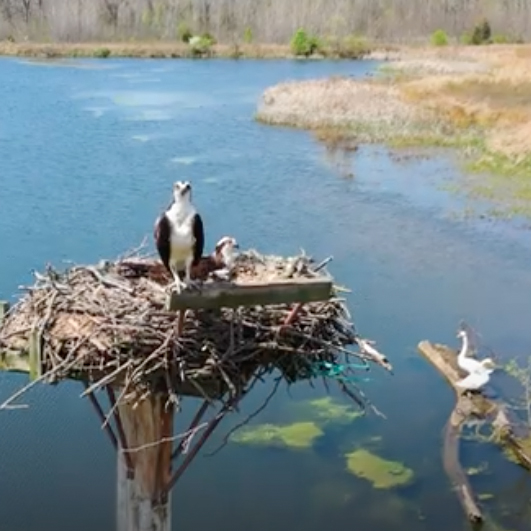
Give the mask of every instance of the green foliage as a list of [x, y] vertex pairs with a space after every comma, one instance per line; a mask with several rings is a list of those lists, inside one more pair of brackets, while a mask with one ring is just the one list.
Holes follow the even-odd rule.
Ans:
[[243, 39], [246, 44], [251, 44], [253, 41], [253, 33], [251, 28], [250, 27], [246, 27], [244, 32]]
[[328, 37], [326, 40], [326, 54], [342, 58], [356, 59], [369, 52], [370, 50], [370, 46], [367, 40], [363, 37], [352, 35], [339, 39], [335, 37]]
[[445, 31], [441, 29], [439, 29], [432, 33], [431, 38], [431, 44], [434, 46], [444, 46], [448, 45], [448, 37]]
[[291, 40], [290, 44], [292, 52], [297, 56], [308, 56], [317, 51], [319, 44], [317, 37], [308, 35], [308, 34], [303, 28], [299, 28], [294, 35]]
[[516, 37], [498, 33], [499, 34], [494, 34], [491, 39], [492, 44], [523, 44], [524, 40], [520, 37]]
[[461, 35], [460, 40], [461, 44], [466, 45], [471, 45], [472, 43], [472, 36], [471, 32], [467, 31], [466, 31]]
[[[531, 355], [527, 361], [527, 365], [521, 365], [514, 359], [510, 360], [505, 366], [506, 372], [520, 383], [523, 389], [523, 394], [517, 401], [516, 408], [525, 411], [527, 419], [527, 427], [531, 429]], [[527, 441], [531, 451], [531, 435]]]
[[490, 43], [492, 34], [490, 25], [488, 20], [484, 19], [474, 30], [474, 34], [477, 34], [477, 39], [482, 43]]
[[464, 32], [460, 39], [462, 44], [469, 45], [478, 45], [491, 44], [493, 41], [490, 24], [485, 18], [484, 20], [475, 26], [472, 31], [468, 31]]
[[93, 57], [100, 58], [106, 58], [110, 56], [111, 52], [109, 48], [96, 48], [93, 53]]
[[495, 44], [506, 44], [510, 42], [510, 40], [506, 35], [502, 34], [494, 34], [492, 38], [492, 42]]
[[201, 37], [202, 40], [204, 44], [205, 44], [209, 47], [216, 44], [217, 41], [214, 36], [207, 32], [205, 32]]
[[210, 55], [211, 48], [216, 42], [215, 38], [209, 33], [206, 33], [200, 36], [194, 36], [190, 38], [188, 42], [191, 48], [192, 55], [195, 56]]
[[192, 37], [194, 35], [193, 34], [190, 28], [186, 22], [180, 22], [177, 27], [177, 36], [180, 41], [188, 43]]

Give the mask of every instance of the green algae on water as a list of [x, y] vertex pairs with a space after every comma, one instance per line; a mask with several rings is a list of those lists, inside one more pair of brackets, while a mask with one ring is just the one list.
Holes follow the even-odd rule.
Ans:
[[410, 483], [414, 475], [412, 470], [404, 466], [402, 463], [386, 460], [364, 449], [358, 449], [344, 456], [347, 458], [347, 469], [353, 474], [361, 478], [368, 479], [376, 489], [389, 489], [399, 485], [404, 485]]
[[322, 431], [314, 422], [297, 422], [289, 425], [282, 426], [271, 424], [262, 424], [252, 428], [243, 429], [235, 433], [231, 438], [235, 443], [265, 446], [284, 447], [299, 449], [305, 449], [311, 447], [315, 439], [324, 434]]
[[470, 476], [478, 475], [484, 473], [488, 471], [488, 463], [484, 462], [483, 463], [476, 467], [470, 467], [466, 470], [466, 474]]
[[324, 424], [331, 423], [348, 424], [364, 414], [360, 410], [355, 410], [350, 406], [338, 403], [328, 396], [321, 398], [312, 400], [306, 403], [311, 408], [312, 414], [316, 419], [316, 421]]

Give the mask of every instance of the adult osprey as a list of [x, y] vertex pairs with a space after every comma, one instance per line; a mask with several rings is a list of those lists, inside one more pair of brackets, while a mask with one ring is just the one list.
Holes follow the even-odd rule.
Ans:
[[173, 201], [167, 210], [156, 219], [154, 234], [157, 249], [163, 263], [172, 275], [175, 281], [175, 286], [180, 293], [186, 287], [197, 287], [196, 283], [191, 278], [191, 268], [198, 263], [202, 255], [204, 247], [204, 231], [202, 219], [191, 202], [192, 188], [190, 183], [178, 181], [173, 184]]

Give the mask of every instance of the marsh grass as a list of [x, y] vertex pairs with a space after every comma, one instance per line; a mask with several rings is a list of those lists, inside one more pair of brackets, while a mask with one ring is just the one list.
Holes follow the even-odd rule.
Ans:
[[487, 47], [446, 47], [416, 50], [408, 60], [404, 53], [401, 60], [384, 66], [378, 77], [367, 80], [337, 78], [280, 84], [267, 90], [259, 107], [258, 118], [267, 123], [312, 129], [317, 139], [328, 145], [337, 146], [370, 142], [386, 143], [395, 148], [452, 148], [458, 151], [464, 169], [476, 177], [462, 181], [470, 196], [491, 200], [498, 215], [531, 217], [531, 80], [531, 45], [491, 45]]

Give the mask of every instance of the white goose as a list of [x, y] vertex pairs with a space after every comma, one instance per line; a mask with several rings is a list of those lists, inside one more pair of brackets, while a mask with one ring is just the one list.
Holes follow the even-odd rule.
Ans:
[[494, 361], [490, 358], [486, 358], [480, 361], [470, 357], [466, 357], [468, 349], [468, 337], [465, 331], [462, 330], [458, 332], [457, 336], [462, 338], [463, 342], [461, 350], [458, 356], [458, 364], [460, 368], [469, 373], [466, 377], [456, 382], [456, 386], [465, 390], [472, 391], [478, 390], [486, 384], [490, 380], [490, 375], [494, 370]]

